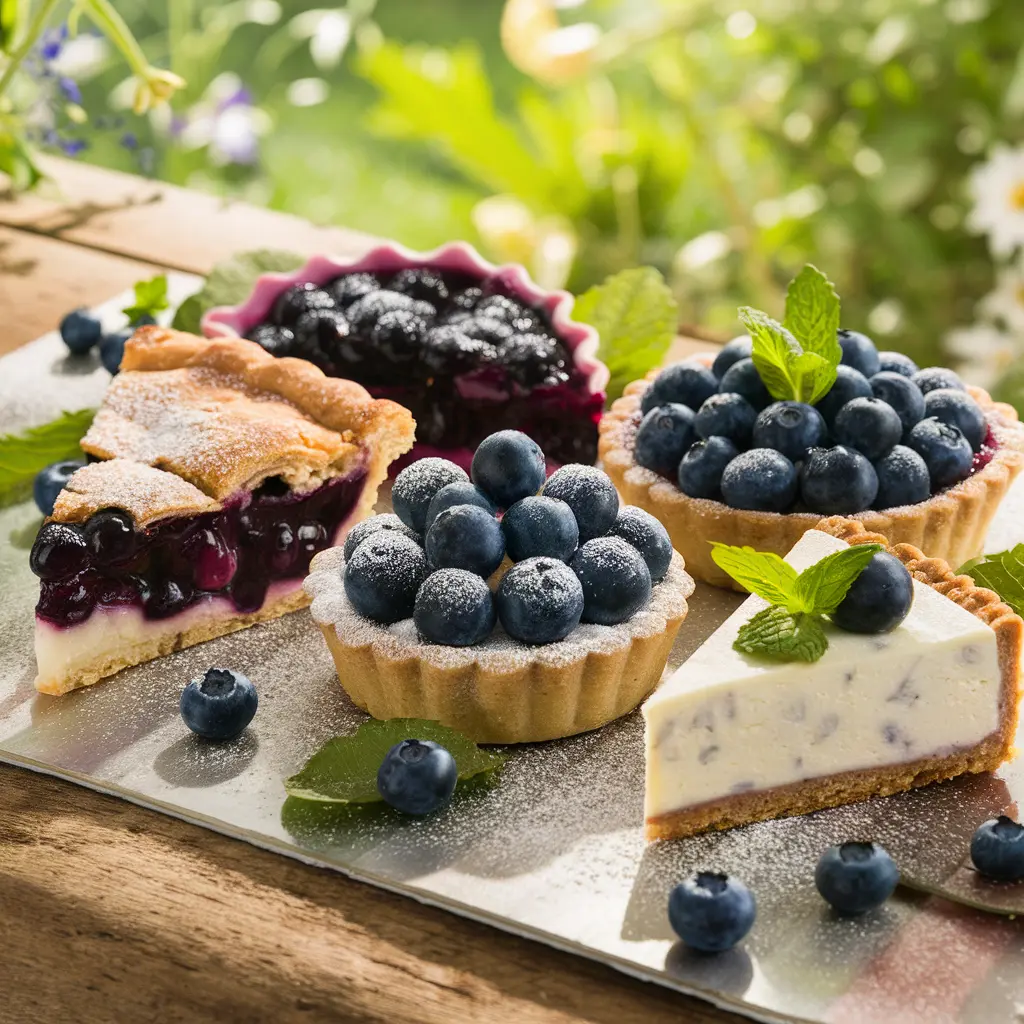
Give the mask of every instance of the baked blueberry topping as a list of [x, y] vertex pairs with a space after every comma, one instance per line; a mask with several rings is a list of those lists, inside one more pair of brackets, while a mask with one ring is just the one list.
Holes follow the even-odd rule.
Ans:
[[34, 574], [44, 580], [52, 580], [75, 575], [88, 567], [89, 552], [80, 529], [71, 523], [48, 522], [42, 527], [36, 537], [30, 553], [30, 566]]
[[870, 508], [875, 500], [878, 488], [878, 480], [871, 462], [857, 450], [843, 446], [836, 446], [829, 449], [820, 448], [810, 452], [802, 467], [800, 475], [800, 489], [802, 500], [811, 511], [825, 515], [851, 514]]
[[1024, 879], [1024, 827], [1005, 815], [984, 822], [975, 832], [971, 842], [970, 851], [972, 863], [981, 874], [994, 880], [1012, 882]]
[[892, 372], [911, 379], [920, 369], [915, 362], [904, 354], [894, 351], [879, 351], [879, 358], [880, 372]]
[[476, 308], [483, 296], [483, 292], [481, 288], [476, 286], [470, 286], [454, 293], [451, 298], [452, 306], [461, 311], [470, 311]]
[[240, 673], [229, 669], [211, 668], [199, 679], [191, 681], [183, 690], [180, 700], [181, 717], [191, 731], [208, 740], [223, 741], [234, 739], [250, 724], [258, 708], [258, 693], [251, 681]]
[[425, 536], [426, 556], [434, 568], [460, 568], [486, 578], [496, 570], [504, 558], [505, 544], [502, 528], [495, 517], [476, 505], [458, 505], [442, 510], [435, 518]]
[[421, 352], [422, 362], [429, 372], [437, 374], [458, 374], [481, 368], [498, 361], [498, 350], [488, 342], [473, 338], [460, 329], [458, 325], [446, 324], [429, 330], [423, 340]]
[[793, 462], [801, 461], [808, 449], [823, 444], [827, 429], [821, 414], [813, 407], [805, 403], [792, 401], [780, 401], [769, 405], [759, 413], [753, 427], [752, 444], [754, 448], [772, 448], [780, 452]]
[[194, 589], [190, 581], [183, 579], [163, 578], [157, 580], [143, 592], [142, 598], [144, 610], [147, 618], [156, 620], [173, 616], [183, 611], [191, 602], [194, 596]]
[[542, 325], [542, 317], [536, 310], [529, 310], [516, 300], [501, 294], [486, 295], [477, 303], [475, 313], [479, 316], [501, 321], [509, 325], [517, 332], [529, 332]]
[[256, 326], [247, 335], [248, 339], [257, 343], [270, 354], [276, 357], [286, 357], [293, 356], [297, 351], [294, 331], [289, 327], [284, 327], [269, 323], [265, 323]]
[[513, 638], [528, 644], [546, 644], [563, 639], [579, 624], [584, 606], [583, 589], [577, 576], [568, 565], [557, 559], [538, 557], [515, 563], [502, 578], [496, 594], [498, 617], [505, 631]]
[[619, 508], [619, 497], [612, 482], [604, 473], [592, 466], [574, 464], [563, 466], [552, 475], [544, 486], [543, 495], [564, 501], [574, 513], [578, 525], [581, 543], [592, 538], [607, 533], [614, 522]]
[[103, 335], [100, 340], [98, 349], [101, 363], [111, 375], [116, 375], [119, 371], [124, 354], [125, 345], [134, 333], [134, 329], [130, 327]]
[[646, 414], [640, 424], [635, 438], [634, 459], [638, 464], [671, 479], [676, 473], [681, 460], [695, 440], [694, 413], [688, 406], [680, 404], [668, 404], [654, 407]]
[[692, 362], [682, 362], [671, 365], [660, 372], [645, 393], [641, 403], [641, 411], [645, 414], [657, 407], [670, 404], [679, 404], [687, 406], [692, 410], [698, 410], [709, 397], [717, 393], [719, 386], [718, 380], [712, 371], [701, 364]]
[[353, 273], [338, 277], [324, 287], [339, 308], [346, 308], [357, 299], [381, 289], [380, 281], [373, 275], [368, 273]]
[[579, 531], [576, 519], [570, 507], [563, 501], [546, 496], [531, 495], [515, 503], [506, 511], [501, 524], [509, 557], [516, 562], [529, 558], [543, 556], [568, 561], [576, 550], [579, 538]]
[[752, 353], [752, 341], [749, 335], [745, 334], [733, 339], [721, 348], [716, 356], [712, 365], [712, 372], [719, 381], [731, 366], [742, 359], [750, 358]]
[[890, 632], [903, 622], [910, 611], [913, 600], [913, 582], [909, 572], [900, 560], [888, 552], [880, 552], [875, 554], [850, 587], [845, 597], [831, 617], [834, 624], [845, 631], [866, 634], [877, 634]]
[[407, 537], [392, 531], [379, 531], [359, 545], [345, 567], [344, 586], [348, 599], [360, 614], [375, 621], [386, 624], [410, 617], [413, 613], [416, 595], [421, 585], [430, 573], [426, 555], [421, 547]]
[[495, 317], [474, 313], [473, 315], [463, 317], [457, 314], [450, 318], [450, 322], [455, 324], [461, 331], [469, 337], [499, 349], [515, 334], [515, 329], [505, 321]]
[[672, 558], [673, 549], [667, 530], [653, 515], [636, 506], [623, 506], [619, 511], [608, 535], [619, 537], [638, 550], [647, 565], [652, 581], [656, 583], [663, 579], [667, 572]]
[[720, 382], [719, 391], [723, 393], [737, 393], [748, 401], [758, 412], [773, 401], [761, 378], [752, 359], [745, 358], [737, 361], [726, 371]]
[[584, 600], [582, 621], [608, 625], [614, 625], [629, 619], [649, 602], [652, 589], [651, 577], [646, 563], [637, 549], [619, 537], [605, 536], [589, 540], [580, 546], [569, 564], [582, 585]]
[[437, 313], [432, 304], [420, 301], [401, 293], [385, 289], [368, 293], [355, 301], [346, 309], [346, 315], [352, 328], [356, 330], [371, 332], [376, 324], [385, 314], [398, 311], [410, 311], [419, 315], [423, 320], [432, 320]]
[[497, 516], [498, 509], [481, 490], [468, 481], [456, 481], [441, 488], [434, 496], [429, 504], [424, 528], [428, 530], [439, 513], [448, 508], [460, 505], [474, 505], [484, 509], [490, 516]]
[[58, 496], [74, 473], [85, 465], [84, 460], [66, 460], [51, 464], [39, 472], [36, 476], [33, 483], [33, 498], [38, 509], [45, 516], [51, 515]]
[[395, 479], [392, 491], [392, 501], [395, 512], [404, 523], [416, 533], [423, 533], [430, 503], [441, 487], [454, 482], [468, 483], [468, 476], [462, 468], [445, 459], [433, 457], [418, 460], [401, 471]]
[[758, 414], [751, 404], [738, 393], [719, 393], [708, 398], [699, 409], [694, 420], [694, 429], [698, 436], [706, 440], [713, 436], [727, 438], [739, 448], [744, 448], [750, 445], [754, 425]]
[[900, 877], [899, 869], [889, 854], [879, 844], [866, 842], [847, 842], [830, 848], [821, 855], [815, 871], [815, 884], [821, 896], [838, 912], [849, 915], [861, 914], [881, 906], [894, 892]]
[[458, 772], [455, 760], [447, 749], [432, 741], [407, 739], [393, 747], [384, 758], [377, 775], [377, 788], [384, 801], [402, 813], [419, 816], [435, 813], [450, 802], [457, 783]]
[[352, 554], [364, 540], [380, 531], [386, 531], [395, 532], [405, 536], [417, 543], [421, 542], [419, 535], [412, 530], [394, 513], [386, 513], [372, 516], [354, 525], [348, 533], [345, 540], [343, 551], [346, 562], [351, 559]]
[[128, 561], [134, 556], [136, 549], [136, 535], [134, 523], [131, 517], [121, 510], [112, 508], [98, 511], [83, 524], [82, 534], [94, 563], [99, 566], [112, 565]]
[[880, 398], [856, 398], [844, 405], [837, 414], [833, 426], [833, 435], [838, 444], [853, 448], [870, 460], [879, 459], [901, 440], [904, 428], [900, 418], [894, 408]]
[[449, 299], [448, 285], [440, 273], [430, 268], [407, 268], [398, 272], [388, 283], [388, 289], [408, 295], [413, 299], [428, 302], [439, 308]]
[[489, 636], [496, 623], [496, 612], [492, 595], [487, 583], [480, 575], [458, 568], [442, 568], [432, 573], [421, 586], [416, 597], [413, 620], [421, 636], [430, 642], [452, 646], [471, 646], [481, 642]]
[[544, 453], [535, 441], [520, 431], [503, 430], [486, 437], [480, 444], [473, 456], [471, 467], [471, 479], [499, 508], [507, 508], [523, 498], [537, 493], [544, 483], [546, 468]]
[[842, 350], [842, 363], [856, 369], [868, 379], [881, 370], [879, 354], [873, 342], [865, 335], [856, 331], [840, 330], [838, 334], [839, 343]]
[[[193, 583], [198, 590], [209, 592], [221, 591], [230, 585], [238, 568], [238, 555], [219, 531], [204, 527], [194, 530], [182, 547], [193, 566]], [[317, 524], [322, 534], [322, 541], [308, 552], [308, 558], [316, 551], [326, 546], [326, 531]]]
[[419, 357], [428, 327], [427, 320], [410, 309], [400, 309], [385, 313], [380, 316], [372, 330], [371, 339], [375, 348], [391, 363], [396, 364], [413, 361]]
[[281, 294], [275, 302], [271, 316], [272, 322], [279, 326], [294, 326], [302, 314], [315, 309], [327, 309], [334, 308], [336, 304], [332, 296], [326, 291], [310, 283], [295, 284]]
[[756, 916], [756, 903], [753, 895], [743, 882], [726, 874], [699, 872], [673, 888], [668, 900], [668, 916], [672, 929], [686, 945], [701, 952], [710, 953], [724, 952], [734, 947], [749, 933]]
[[836, 380], [829, 392], [817, 403], [816, 407], [828, 425], [832, 424], [839, 410], [850, 401], [859, 397], [873, 397], [872, 385], [864, 375], [852, 367], [841, 364], [836, 369]]
[[912, 380], [923, 394], [938, 389], [945, 389], [966, 390], [966, 386], [958, 375], [951, 369], [940, 367], [930, 367], [921, 370], [914, 374]]
[[101, 322], [87, 310], [82, 307], [69, 313], [61, 320], [59, 331], [61, 338], [71, 354], [76, 355], [82, 355], [88, 352], [99, 342], [102, 332]]
[[892, 371], [882, 371], [872, 377], [870, 383], [873, 395], [893, 408], [900, 420], [905, 436], [925, 415], [925, 402], [924, 395], [908, 376]]
[[785, 512], [794, 501], [797, 491], [797, 472], [793, 463], [779, 452], [769, 449], [755, 449], [738, 454], [726, 467], [722, 475], [721, 484], [722, 495], [726, 503], [735, 508], [763, 511]]
[[874, 465], [878, 482], [878, 490], [874, 504], [879, 510], [915, 504], [927, 499], [932, 491], [928, 468], [922, 457], [914, 450], [903, 445], [897, 445]]
[[988, 429], [984, 414], [978, 404], [967, 392], [951, 388], [930, 389], [924, 397], [925, 417], [932, 417], [958, 428], [967, 440], [974, 452], [979, 451], [985, 439]]
[[726, 468], [739, 454], [736, 445], [726, 437], [713, 436], [703, 440], [695, 442], [685, 454], [679, 464], [678, 475], [678, 484], [683, 493], [695, 498], [718, 499], [721, 495], [722, 478]]
[[967, 478], [970, 474], [973, 462], [973, 452], [970, 444], [957, 426], [929, 417], [917, 423], [908, 436], [907, 444], [921, 456], [928, 467], [933, 491], [954, 485]]

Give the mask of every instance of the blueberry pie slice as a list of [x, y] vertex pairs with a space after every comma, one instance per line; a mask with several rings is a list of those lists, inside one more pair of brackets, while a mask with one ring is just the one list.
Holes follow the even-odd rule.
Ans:
[[351, 262], [319, 255], [293, 274], [264, 274], [244, 304], [211, 310], [203, 319], [203, 332], [212, 337], [246, 336], [274, 355], [310, 359], [327, 374], [357, 380], [376, 397], [392, 399], [411, 410], [417, 423], [417, 443], [412, 457], [440, 456], [466, 466], [476, 445], [491, 431], [507, 428], [522, 430], [541, 444], [552, 463], [594, 462], [597, 452], [597, 425], [603, 409], [608, 369], [596, 359], [597, 337], [593, 329], [569, 319], [573, 299], [567, 293], [543, 291], [517, 266], [494, 267], [464, 243], [453, 243], [431, 253], [417, 254], [388, 243]]
[[351, 525], [369, 514], [391, 462], [413, 445], [414, 423], [406, 408], [370, 396], [358, 383], [326, 377], [307, 361], [274, 359], [255, 344], [241, 339], [209, 340], [148, 326], [127, 343], [123, 364], [81, 446], [92, 461], [71, 477], [32, 547], [31, 567], [42, 582], [36, 613], [37, 690], [58, 695], [155, 657], [290, 612], [308, 603], [301, 586], [312, 556], [342, 539]]

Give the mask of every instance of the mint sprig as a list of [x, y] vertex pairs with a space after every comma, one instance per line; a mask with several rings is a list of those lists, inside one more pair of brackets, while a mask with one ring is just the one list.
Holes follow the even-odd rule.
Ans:
[[161, 274], [147, 280], [138, 282], [134, 286], [134, 303], [122, 310], [131, 323], [135, 323], [144, 316], [155, 316], [169, 307], [168, 294], [168, 283], [166, 275]]
[[0, 436], [0, 508], [25, 500], [30, 496], [33, 482], [39, 471], [54, 462], [83, 457], [79, 444], [91, 424], [95, 414], [94, 408], [65, 413], [55, 420], [19, 433]]
[[784, 661], [817, 661], [829, 646], [820, 619], [834, 613], [854, 582], [876, 553], [884, 549], [880, 544], [852, 545], [826, 556], [799, 574], [779, 556], [769, 552], [758, 552], [751, 548], [713, 543], [712, 560], [743, 587], [770, 602], [770, 607], [758, 613], [740, 628], [734, 648], [743, 653]]
[[1024, 544], [1018, 544], [1012, 549], [976, 558], [966, 563], [959, 569], [957, 573], [971, 576], [977, 585], [993, 590], [1017, 615], [1024, 615]]

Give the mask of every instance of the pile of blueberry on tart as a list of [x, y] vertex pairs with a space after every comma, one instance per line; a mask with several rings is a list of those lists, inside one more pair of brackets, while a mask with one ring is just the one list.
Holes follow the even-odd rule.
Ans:
[[392, 494], [395, 513], [375, 516], [352, 529], [343, 548], [323, 552], [314, 559], [305, 587], [313, 599], [312, 612], [333, 653], [342, 685], [357, 705], [379, 719], [408, 717], [439, 721], [480, 742], [531, 742], [571, 735], [599, 727], [633, 709], [658, 683], [694, 586], [661, 523], [639, 508], [623, 507], [609, 478], [591, 465], [565, 464], [545, 481], [545, 455], [535, 442], [520, 431], [505, 430], [484, 439], [473, 456], [470, 474], [454, 463], [437, 458], [420, 459], [397, 475]]
[[910, 543], [957, 566], [979, 553], [992, 516], [1024, 462], [1024, 431], [1012, 407], [994, 402], [984, 390], [966, 386], [954, 371], [937, 367], [920, 369], [902, 353], [881, 351], [863, 333], [839, 329], [839, 300], [823, 275], [808, 266], [790, 286], [785, 325], [747, 307], [739, 313], [750, 333], [733, 340], [712, 357], [693, 357], [630, 384], [601, 423], [600, 451], [606, 469], [626, 499], [658, 516], [695, 577], [718, 585], [735, 586], [712, 561], [710, 542], [717, 541], [785, 554], [822, 516], [849, 515], [894, 543]]
[[542, 445], [553, 464], [596, 461], [597, 424], [603, 409], [608, 370], [596, 359], [597, 337], [592, 328], [570, 321], [571, 295], [538, 289], [521, 266], [493, 267], [465, 243], [453, 243], [431, 253], [417, 254], [389, 243], [352, 262], [318, 255], [296, 273], [262, 275], [245, 304], [211, 310], [202, 322], [208, 336], [244, 335], [275, 355], [310, 359], [327, 374], [358, 380], [376, 397], [393, 399], [409, 409], [417, 422], [417, 445], [412, 457], [441, 456], [468, 467], [472, 452], [487, 433], [504, 428], [521, 429]]
[[407, 410], [389, 401], [375, 400], [357, 383], [327, 378], [307, 361], [274, 359], [244, 339], [209, 340], [157, 327], [144, 327], [127, 343], [123, 364], [81, 445], [89, 461], [65, 477], [63, 464], [42, 475], [36, 499], [51, 512], [34, 542], [29, 563], [41, 582], [36, 614], [37, 690], [57, 695], [90, 684], [121, 669], [294, 610], [309, 603], [301, 585], [314, 553], [342, 540], [350, 526], [369, 513], [392, 461], [412, 447], [415, 426]]

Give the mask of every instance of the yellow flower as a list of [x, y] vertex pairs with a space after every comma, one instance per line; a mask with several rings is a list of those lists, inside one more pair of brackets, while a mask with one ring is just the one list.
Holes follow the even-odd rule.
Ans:
[[133, 111], [139, 115], [145, 114], [153, 107], [168, 101], [176, 92], [185, 86], [185, 80], [171, 71], [147, 66], [139, 77], [135, 89], [133, 104]]
[[594, 23], [579, 23], [562, 28], [555, 12], [553, 0], [506, 0], [501, 19], [501, 41], [506, 54], [513, 65], [526, 74], [548, 84], [562, 84], [586, 74], [591, 68], [595, 51], [601, 39], [600, 29]]

